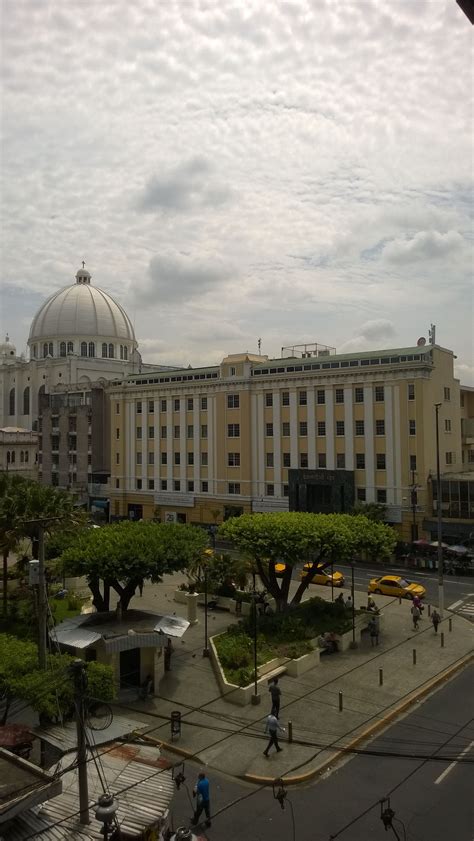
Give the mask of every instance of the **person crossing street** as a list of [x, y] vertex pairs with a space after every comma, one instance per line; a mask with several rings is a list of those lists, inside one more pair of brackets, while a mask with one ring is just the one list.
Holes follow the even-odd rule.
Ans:
[[266, 721], [265, 733], [269, 733], [270, 737], [268, 744], [263, 753], [264, 756], [268, 757], [269, 750], [273, 744], [278, 752], [283, 751], [278, 742], [278, 731], [283, 733], [286, 732], [285, 728], [281, 727], [277, 717], [271, 713], [269, 714]]
[[210, 808], [210, 799], [209, 782], [204, 771], [199, 771], [198, 778], [196, 784], [193, 790], [193, 797], [196, 797], [196, 806], [192, 823], [193, 827], [198, 824], [201, 813], [204, 810], [206, 817], [206, 826], [211, 827]]

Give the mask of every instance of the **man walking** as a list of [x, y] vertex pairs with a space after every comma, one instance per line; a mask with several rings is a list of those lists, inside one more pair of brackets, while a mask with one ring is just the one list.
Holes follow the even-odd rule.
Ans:
[[431, 622], [432, 622], [435, 633], [437, 634], [438, 630], [438, 626], [441, 620], [441, 617], [439, 613], [438, 613], [436, 609], [434, 609], [432, 614], [431, 617]]
[[203, 770], [198, 773], [198, 778], [195, 786], [193, 790], [193, 797], [196, 797], [196, 806], [193, 819], [192, 820], [192, 825], [196, 825], [203, 810], [204, 810], [206, 817], [206, 826], [211, 827], [210, 810], [210, 803], [209, 782]]
[[281, 690], [278, 684], [278, 677], [274, 677], [270, 682], [269, 689], [271, 696], [272, 705], [271, 710], [271, 714], [278, 718], [279, 716], [281, 697]]
[[278, 731], [283, 733], [286, 732], [280, 725], [277, 717], [271, 713], [266, 719], [265, 733], [269, 733], [270, 737], [268, 744], [263, 754], [264, 756], [268, 757], [268, 753], [271, 746], [274, 745], [277, 752], [283, 751], [278, 742]]
[[372, 647], [378, 646], [379, 642], [379, 628], [377, 620], [373, 616], [368, 623], [368, 628], [371, 640]]
[[421, 612], [419, 607], [417, 605], [413, 604], [411, 608], [411, 612], [413, 621], [413, 629], [416, 630], [418, 629], [418, 624], [421, 616]]

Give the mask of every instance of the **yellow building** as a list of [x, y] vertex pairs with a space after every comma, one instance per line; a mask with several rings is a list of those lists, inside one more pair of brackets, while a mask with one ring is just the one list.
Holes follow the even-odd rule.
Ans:
[[[220, 523], [224, 517], [241, 512], [289, 510], [290, 484], [301, 480], [301, 470], [314, 471], [331, 483], [337, 478], [337, 471], [345, 471], [354, 501], [385, 503], [389, 522], [397, 524], [403, 540], [421, 536], [431, 494], [431, 481], [436, 475], [436, 440], [435, 403], [439, 403], [439, 445], [442, 474], [456, 473], [468, 467], [467, 443], [463, 449], [471, 408], [465, 392], [462, 410], [460, 385], [453, 375], [453, 352], [436, 345], [420, 345], [415, 347], [344, 354], [316, 345], [293, 348], [291, 357], [271, 359], [246, 353], [231, 355], [214, 367], [151, 372], [130, 376], [109, 385], [111, 429], [111, 476], [109, 488], [111, 517], [151, 518], [203, 524]], [[461, 438], [461, 411], [464, 434]]]

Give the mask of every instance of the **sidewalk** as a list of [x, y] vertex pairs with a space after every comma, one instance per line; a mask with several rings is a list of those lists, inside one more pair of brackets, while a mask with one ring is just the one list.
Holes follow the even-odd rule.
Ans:
[[[279, 721], [286, 727], [290, 719], [293, 729], [293, 744], [288, 744], [286, 735], [282, 739], [283, 752], [265, 758], [262, 754], [267, 741], [263, 734], [265, 719], [270, 710], [270, 697], [264, 685], [260, 706], [238, 707], [221, 697], [210, 660], [202, 657], [204, 642], [204, 610], [199, 608], [199, 624], [189, 628], [181, 642], [176, 642], [171, 671], [164, 674], [154, 699], [146, 702], [136, 700], [136, 695], [120, 704], [153, 728], [152, 736], [177, 753], [234, 776], [261, 782], [279, 777], [298, 782], [311, 778], [343, 756], [345, 749], [359, 745], [466, 663], [472, 655], [474, 626], [460, 616], [452, 615], [452, 632], [449, 631], [449, 611], [435, 636], [425, 608], [419, 631], [413, 632], [410, 612], [411, 602], [374, 596], [385, 617], [379, 646], [372, 649], [370, 638], [364, 634], [359, 648], [321, 658], [320, 664], [299, 678], [281, 677], [282, 704]], [[161, 585], [146, 584], [142, 597], [133, 598], [133, 607], [186, 616], [186, 607], [173, 601], [173, 593], [179, 581], [177, 576], [168, 576]], [[209, 636], [218, 633], [235, 621], [235, 617], [223, 611], [209, 613]], [[174, 709], [181, 711], [182, 735], [171, 745], [169, 716]], [[312, 585], [308, 594], [330, 599], [330, 590]], [[356, 591], [356, 608], [366, 604], [366, 597]], [[379, 669], [383, 669], [383, 685], [379, 685]], [[338, 710], [342, 691], [343, 711]], [[416, 666], [412, 663], [414, 648], [416, 652]], [[444, 631], [444, 648], [440, 643]]]

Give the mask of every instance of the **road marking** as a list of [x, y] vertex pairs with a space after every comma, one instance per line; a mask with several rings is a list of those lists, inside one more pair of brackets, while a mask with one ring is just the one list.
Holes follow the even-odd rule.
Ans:
[[447, 610], [454, 610], [458, 607], [463, 603], [464, 599], [461, 599], [459, 600], [447, 607]]
[[459, 755], [457, 760], [453, 761], [441, 774], [434, 782], [435, 786], [443, 781], [443, 780], [458, 763], [463, 757], [472, 747], [474, 745], [474, 741], [471, 741], [469, 745], [467, 745]]

